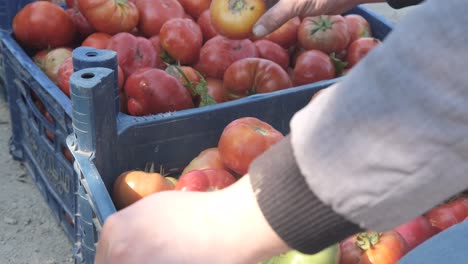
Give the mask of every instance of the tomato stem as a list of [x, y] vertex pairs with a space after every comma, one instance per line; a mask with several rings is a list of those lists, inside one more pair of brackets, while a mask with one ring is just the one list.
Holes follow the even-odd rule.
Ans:
[[229, 9], [232, 10], [237, 11], [241, 11], [245, 6], [245, 1], [243, 0], [229, 0]]
[[320, 16], [318, 21], [312, 20], [312, 21], [315, 26], [312, 30], [311, 28], [311, 35], [314, 35], [316, 32], [321, 31], [325, 31], [331, 29], [334, 23], [333, 21], [332, 23], [329, 16]]
[[360, 248], [360, 249], [364, 251], [372, 249], [374, 246], [378, 244], [381, 234], [381, 233], [373, 231], [369, 231], [358, 234], [356, 237], [356, 246]]

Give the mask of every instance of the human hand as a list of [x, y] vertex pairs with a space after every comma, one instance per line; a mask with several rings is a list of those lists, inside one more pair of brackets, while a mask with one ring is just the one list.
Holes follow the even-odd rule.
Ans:
[[385, 2], [382, 0], [266, 0], [266, 4], [268, 9], [262, 17], [257, 22], [254, 26], [253, 32], [256, 37], [262, 37], [272, 32], [288, 21], [290, 19], [296, 16], [302, 17], [324, 15], [334, 15], [341, 14], [354, 7], [360, 4], [379, 2]]
[[143, 199], [132, 205], [112, 215], [106, 220], [98, 242], [95, 263], [99, 264], [108, 263], [116, 264], [123, 263], [163, 263], [168, 264], [175, 263], [179, 264], [188, 263], [192, 264], [203, 263], [257, 263], [288, 250], [287, 247], [270, 227], [265, 219], [259, 208], [251, 186], [249, 176], [246, 175], [233, 185], [221, 191], [207, 193], [193, 192], [169, 191], [158, 193]]

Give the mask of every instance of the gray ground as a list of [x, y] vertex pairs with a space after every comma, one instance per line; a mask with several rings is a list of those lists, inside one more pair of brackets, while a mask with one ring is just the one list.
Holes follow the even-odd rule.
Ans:
[[[1, 98], [0, 101], [0, 199], [0, 263], [32, 263], [48, 264], [59, 263], [73, 263], [71, 251], [72, 245], [54, 218], [50, 210], [24, 168], [17, 162], [12, 160], [8, 151], [8, 140], [11, 134], [8, 106]], [[400, 18], [411, 10], [410, 8], [397, 11], [389, 8], [384, 4], [366, 5], [383, 15], [392, 22], [396, 23]]]

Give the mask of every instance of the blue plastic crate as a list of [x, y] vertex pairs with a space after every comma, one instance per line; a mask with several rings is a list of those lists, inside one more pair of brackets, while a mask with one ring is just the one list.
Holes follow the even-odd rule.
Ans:
[[11, 31], [12, 29], [12, 23], [13, 19], [15, 16], [21, 9], [22, 8], [29, 3], [35, 1], [33, 0], [0, 0], [0, 30]]
[[[77, 241], [75, 245], [75, 259], [77, 263], [93, 263], [96, 244], [104, 220], [116, 211], [109, 192], [114, 181], [121, 172], [132, 169], [143, 168], [149, 163], [153, 163], [156, 168], [163, 166], [164, 170], [177, 176], [181, 169], [202, 150], [215, 146], [224, 127], [234, 119], [246, 116], [254, 116], [269, 123], [285, 134], [289, 132], [289, 122], [295, 112], [307, 104], [314, 93], [334, 83], [339, 79], [325, 81], [266, 94], [259, 94], [238, 100], [211, 106], [143, 117], [133, 117], [118, 112], [118, 97], [108, 97], [109, 93], [116, 93], [115, 78], [111, 70], [100, 68], [87, 68], [74, 74], [71, 79], [72, 91], [74, 133], [66, 139], [75, 159], [75, 168], [78, 179], [76, 206], [77, 212], [75, 220], [77, 233]], [[349, 12], [363, 15], [370, 22], [375, 37], [382, 39], [390, 32], [391, 26], [386, 20], [363, 7], [358, 7]], [[84, 59], [74, 56], [75, 61]]]

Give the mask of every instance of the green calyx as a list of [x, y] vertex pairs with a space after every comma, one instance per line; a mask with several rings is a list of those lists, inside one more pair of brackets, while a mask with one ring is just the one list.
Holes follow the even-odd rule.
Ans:
[[229, 0], [229, 7], [230, 9], [235, 11], [239, 11], [243, 10], [246, 4], [244, 0]]
[[371, 249], [376, 245], [378, 244], [381, 234], [381, 233], [373, 231], [367, 231], [369, 232], [364, 232], [357, 235], [356, 238], [356, 244], [360, 249], [365, 251]]
[[330, 17], [331, 16], [320, 16], [318, 20], [319, 21], [312, 20], [313, 23], [315, 27], [311, 30], [311, 35], [315, 34], [317, 32], [322, 31], [326, 31], [332, 28], [334, 22], [331, 22]]

